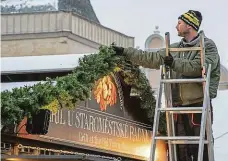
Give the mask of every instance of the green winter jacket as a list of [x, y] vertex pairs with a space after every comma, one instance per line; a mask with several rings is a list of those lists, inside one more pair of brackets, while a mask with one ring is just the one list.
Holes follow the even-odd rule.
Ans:
[[[172, 70], [172, 74], [171, 78], [186, 78], [184, 79], [193, 78], [201, 78], [201, 72], [200, 55], [199, 51], [190, 51], [186, 52], [177, 52], [171, 53], [174, 59], [172, 66], [171, 65]], [[202, 83], [187, 83], [183, 84], [172, 84], [172, 90], [173, 104], [180, 105], [186, 105], [201, 102], [203, 101], [203, 92]], [[162, 49], [156, 52], [148, 52], [129, 47], [124, 49], [124, 53], [127, 58], [135, 64], [148, 68], [159, 69], [160, 65], [164, 64], [165, 50], [166, 49]], [[220, 58], [215, 44], [212, 40], [205, 37], [204, 41], [205, 43], [205, 59], [207, 64], [211, 64], [211, 74], [210, 87], [209, 91], [211, 99], [216, 97], [220, 78]], [[199, 47], [200, 43], [200, 38], [199, 36], [192, 41], [188, 43], [184, 41], [184, 39], [177, 43], [172, 44], [171, 47], [177, 48], [188, 47]]]

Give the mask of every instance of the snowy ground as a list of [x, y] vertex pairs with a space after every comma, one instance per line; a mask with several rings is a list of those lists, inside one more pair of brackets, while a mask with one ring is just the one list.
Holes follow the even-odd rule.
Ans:
[[[214, 122], [213, 127], [215, 142], [215, 147], [214, 145], [215, 153], [215, 160], [218, 161], [227, 161], [228, 159], [228, 151], [226, 148], [226, 147], [228, 144], [228, 103], [228, 90], [224, 91], [219, 91], [218, 94], [217, 98], [213, 100], [214, 112]], [[223, 135], [224, 134], [226, 135]], [[219, 137], [220, 136], [222, 137]]]

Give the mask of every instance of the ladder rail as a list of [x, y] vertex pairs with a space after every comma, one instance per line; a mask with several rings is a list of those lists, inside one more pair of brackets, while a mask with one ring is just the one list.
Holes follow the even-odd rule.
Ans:
[[[173, 116], [169, 113], [166, 112], [166, 119], [167, 129], [167, 133], [169, 137], [174, 135], [174, 123], [171, 121], [173, 121], [172, 118]], [[176, 161], [175, 156], [175, 150], [174, 145], [172, 145], [170, 140], [168, 140], [169, 154], [170, 161]], [[170, 87], [167, 87], [167, 83], [165, 86], [165, 93], [166, 103], [165, 107], [166, 109], [170, 107], [168, 106], [173, 106], [169, 104], [171, 103], [169, 99], [170, 99], [169, 97]]]
[[[206, 87], [205, 91], [207, 99], [206, 101], [207, 105], [207, 111], [205, 115], [207, 116], [206, 119], [206, 131], [208, 144], [207, 149], [208, 147], [208, 155], [209, 161], [213, 161], [215, 160], [214, 155], [214, 145], [213, 141], [212, 128], [211, 113], [211, 109], [212, 107], [210, 105], [209, 87], [210, 85], [211, 67], [211, 64], [208, 65], [207, 80], [206, 84], [205, 88]], [[205, 131], [204, 132], [205, 134]]]
[[[158, 132], [159, 120], [160, 111], [157, 109], [159, 109], [161, 105], [160, 101], [161, 103], [162, 89], [162, 84], [161, 82], [158, 90], [158, 92], [156, 104], [155, 113], [153, 126], [152, 137], [151, 141], [152, 141], [151, 145], [151, 149], [149, 161], [155, 161], [155, 155], [156, 141], [155, 136], [156, 138], [156, 133]], [[160, 79], [162, 76], [162, 68], [164, 67], [160, 66]]]
[[[166, 111], [166, 116], [167, 132], [168, 136], [175, 136], [175, 127], [174, 123], [173, 114], [171, 113], [167, 113]], [[173, 107], [172, 106], [172, 99], [171, 88], [171, 84], [164, 84], [165, 100], [165, 108]], [[172, 142], [168, 140], [169, 154], [170, 161], [177, 161], [176, 146], [176, 145], [170, 143]], [[170, 36], [169, 32], [167, 32], [165, 33], [166, 49], [166, 56], [169, 56], [170, 54]], [[166, 69], [165, 71], [166, 67], [167, 66], [163, 65], [164, 71], [164, 79], [170, 79], [172, 74], [170, 69], [169, 68], [167, 72]]]
[[[209, 64], [207, 75], [207, 80], [205, 86], [204, 93], [203, 108], [203, 112], [201, 118], [201, 123], [200, 134], [200, 138], [198, 152], [198, 161], [202, 161], [203, 159], [204, 143], [205, 134], [206, 128], [206, 119], [207, 113], [209, 108], [207, 108], [211, 105], [209, 103], [210, 99], [209, 101], [210, 97], [209, 94], [210, 78], [211, 65]], [[207, 138], [208, 140], [208, 137]], [[210, 159], [210, 156], [209, 157]]]
[[204, 40], [205, 36], [203, 31], [201, 31], [200, 34], [201, 35], [200, 38], [200, 49], [201, 47], [200, 54], [201, 61], [202, 73], [202, 78], [205, 78], [206, 74], [205, 76], [206, 72], [206, 68], [205, 53], [205, 45]]
[[[165, 71], [168, 69], [163, 65], [160, 66], [160, 85], [158, 91], [156, 106], [153, 127], [152, 136], [152, 140], [150, 156], [149, 161], [155, 161], [155, 157], [156, 143], [157, 140], [168, 140], [168, 145], [169, 161], [177, 161], [176, 144], [198, 144], [198, 154], [197, 161], [203, 161], [204, 144], [205, 146], [207, 143], [209, 161], [214, 161], [214, 145], [212, 133], [211, 114], [210, 101], [209, 88], [210, 84], [211, 68], [211, 64], [206, 64], [205, 59], [205, 53], [204, 34], [202, 30], [200, 33], [200, 47], [178, 48], [170, 48], [170, 40], [168, 31], [165, 35], [166, 45], [166, 57], [172, 52], [178, 52], [183, 51], [181, 52], [192, 51], [200, 51], [200, 60], [202, 71], [202, 78], [192, 79], [171, 79], [171, 70]], [[203, 87], [204, 96], [203, 101], [203, 107], [190, 107], [189, 109], [185, 107], [172, 107], [172, 103], [171, 84], [173, 83], [202, 83]], [[200, 132], [199, 136], [175, 136], [175, 129], [173, 113], [201, 113], [201, 119]], [[164, 136], [156, 136], [158, 131], [160, 114], [162, 112], [166, 112], [167, 134], [168, 136], [162, 137]], [[161, 109], [161, 103], [162, 91], [164, 85], [165, 99], [165, 107]], [[205, 140], [205, 133], [207, 134], [207, 138]]]
[[212, 130], [212, 126], [211, 128], [212, 123], [211, 118], [211, 106], [208, 110], [207, 115], [207, 119], [208, 117], [206, 124], [208, 125], [205, 127], [210, 127], [206, 129], [207, 133], [208, 147], [207, 145], [208, 151], [208, 156], [210, 156], [209, 159], [209, 161], [213, 161], [215, 160], [214, 155], [214, 149], [213, 151], [214, 147], [213, 137], [212, 132], [213, 134]]
[[[175, 128], [174, 117], [173, 113], [169, 113], [171, 114], [171, 121], [172, 125], [171, 123], [172, 129], [172, 133], [174, 137], [175, 135]], [[177, 151], [176, 144], [173, 144], [171, 140], [170, 144], [171, 143], [174, 149], [173, 148], [174, 152], [174, 160], [177, 161]]]

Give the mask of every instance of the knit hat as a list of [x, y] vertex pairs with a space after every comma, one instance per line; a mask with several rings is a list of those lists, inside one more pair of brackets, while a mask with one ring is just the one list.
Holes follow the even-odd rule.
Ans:
[[197, 31], [198, 31], [202, 21], [202, 16], [200, 12], [199, 11], [189, 10], [188, 12], [181, 15], [181, 17], [180, 15], [178, 19], [180, 19], [184, 21], [186, 23], [191, 26]]

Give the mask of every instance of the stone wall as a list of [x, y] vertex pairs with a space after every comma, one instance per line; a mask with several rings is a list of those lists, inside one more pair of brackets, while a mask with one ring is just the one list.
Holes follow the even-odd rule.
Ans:
[[40, 34], [49, 33], [64, 32], [68, 32], [72, 34], [88, 40], [101, 45], [109, 45], [114, 42], [119, 46], [128, 47], [134, 47], [134, 38], [113, 30], [101, 25], [88, 20], [81, 16], [70, 12], [60, 12], [54, 11], [48, 12], [27, 13], [5, 14], [1, 14], [1, 27], [2, 41], [4, 41], [11, 35], [13, 36], [31, 34]]
[[92, 53], [96, 51], [97, 51], [97, 49], [88, 45], [86, 45], [82, 43], [74, 41], [66, 37], [58, 37], [56, 38], [49, 38], [35, 39], [31, 39], [13, 40], [3, 41], [1, 45], [1, 57], [26, 56], [31, 56], [52, 55], [56, 55], [71, 54], [88, 53]]

